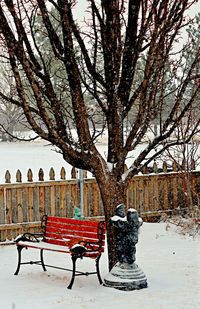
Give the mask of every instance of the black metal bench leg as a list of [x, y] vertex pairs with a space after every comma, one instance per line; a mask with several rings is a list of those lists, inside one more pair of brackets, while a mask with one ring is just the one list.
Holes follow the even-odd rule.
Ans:
[[72, 258], [71, 256], [73, 265], [72, 276], [71, 281], [67, 288], [70, 289], [72, 288], [74, 282], [76, 269], [76, 261], [78, 257], [76, 255], [72, 255]]
[[46, 271], [46, 268], [44, 263], [43, 252], [45, 250], [41, 249], [40, 251], [40, 255], [41, 263], [43, 270]]
[[100, 283], [101, 285], [103, 282], [100, 275], [99, 266], [99, 262], [101, 255], [99, 255], [96, 260], [96, 266], [97, 276]]
[[18, 263], [17, 268], [14, 274], [14, 275], [18, 275], [20, 269], [21, 261], [21, 252], [24, 247], [23, 246], [19, 246], [18, 244], [17, 248], [18, 254]]

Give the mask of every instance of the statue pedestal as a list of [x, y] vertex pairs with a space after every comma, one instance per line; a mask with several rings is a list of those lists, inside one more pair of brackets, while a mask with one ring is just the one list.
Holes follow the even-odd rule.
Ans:
[[147, 287], [147, 279], [145, 275], [142, 270], [138, 267], [138, 265], [134, 263], [132, 264], [125, 263], [121, 263], [117, 262], [110, 272], [105, 278], [104, 281], [104, 286], [109, 287], [115, 288], [121, 290], [128, 291], [141, 289]]

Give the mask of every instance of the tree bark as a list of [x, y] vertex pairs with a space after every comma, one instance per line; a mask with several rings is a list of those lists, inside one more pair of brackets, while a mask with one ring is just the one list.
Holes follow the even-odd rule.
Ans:
[[107, 230], [107, 237], [108, 253], [109, 269], [110, 271], [115, 264], [117, 263], [116, 249], [115, 229], [111, 226], [110, 222], [110, 218], [115, 215], [115, 212], [116, 206], [122, 203], [126, 204], [126, 194], [127, 184], [121, 181], [118, 181], [116, 176], [112, 174], [110, 174], [107, 180], [108, 181], [99, 180], [98, 183], [104, 208], [105, 218]]

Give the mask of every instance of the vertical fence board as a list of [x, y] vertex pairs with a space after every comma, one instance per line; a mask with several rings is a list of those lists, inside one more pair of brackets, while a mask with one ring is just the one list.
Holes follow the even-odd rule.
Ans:
[[153, 181], [152, 177], [148, 177], [148, 183], [149, 197], [149, 203], [148, 208], [154, 210], [153, 207]]
[[159, 201], [158, 200], [159, 206], [159, 210], [162, 210], [163, 209], [164, 199], [164, 189], [163, 176], [160, 176], [158, 180], [158, 187]]
[[130, 191], [127, 187], [126, 194], [126, 202], [127, 208], [130, 208], [129, 203], [129, 197]]
[[71, 202], [71, 187], [69, 183], [67, 183], [65, 187], [65, 216], [68, 217], [72, 217]]
[[167, 206], [168, 210], [173, 210], [174, 205], [173, 204], [174, 194], [173, 179], [170, 174], [170, 178], [169, 176], [167, 180], [168, 186], [168, 208]]
[[131, 205], [129, 205], [133, 208], [135, 208], [135, 204], [134, 201], [135, 201], [134, 197], [134, 193], [135, 181], [133, 180], [130, 185], [131, 189]]
[[6, 224], [11, 224], [12, 222], [12, 209], [11, 204], [12, 206], [11, 199], [11, 189], [7, 189], [6, 192]]
[[34, 221], [33, 218], [34, 218], [33, 213], [33, 189], [32, 187], [28, 187], [28, 196], [27, 200], [28, 204], [28, 217], [27, 221], [29, 222], [33, 222]]
[[47, 185], [44, 189], [44, 196], [45, 210], [45, 214], [50, 215], [48, 216], [52, 215], [51, 211], [50, 198], [50, 187], [48, 186]]
[[182, 208], [184, 207], [185, 201], [184, 203], [185, 198], [183, 188], [182, 178], [180, 174], [178, 176], [177, 190], [179, 191], [177, 192], [178, 200], [177, 207], [181, 209]]
[[138, 209], [139, 213], [143, 212], [144, 208], [144, 180], [142, 177], [139, 181], [139, 201], [140, 201]]
[[93, 217], [95, 212], [94, 205], [94, 196], [93, 185], [94, 184], [90, 183], [89, 190], [89, 196], [88, 194], [89, 199], [88, 204], [89, 202], [89, 212], [90, 210], [89, 215], [91, 217]]
[[[200, 207], [200, 176], [197, 176], [196, 174], [195, 181], [196, 179], [195, 188], [195, 196], [196, 204], [195, 204], [199, 209]], [[200, 213], [200, 210], [199, 211]]]
[[65, 186], [63, 185], [61, 185], [60, 190], [60, 213], [61, 217], [65, 217], [66, 215], [66, 197]]
[[71, 211], [73, 217], [74, 213], [74, 208], [78, 206], [76, 203], [76, 199], [75, 196], [77, 191], [76, 189], [76, 185], [72, 184], [70, 186], [70, 213]]
[[51, 215], [54, 216], [55, 216], [56, 211], [55, 202], [55, 188], [52, 184], [52, 186], [50, 186], [50, 201]]
[[173, 194], [173, 209], [176, 209], [177, 207], [178, 191], [177, 189], [178, 185], [178, 179], [176, 175], [175, 175], [172, 180]]
[[94, 210], [93, 212], [94, 216], [98, 216], [99, 214], [99, 197], [98, 190], [98, 186], [96, 182], [94, 182], [93, 185], [92, 190], [93, 188], [93, 204]]
[[139, 192], [139, 182], [138, 178], [135, 182], [135, 188], [136, 186], [135, 191], [135, 204], [134, 208], [138, 211], [139, 207], [140, 207]]
[[163, 208], [161, 209], [166, 210], [168, 209], [168, 187], [167, 180], [165, 177], [163, 180]]
[[187, 182], [186, 175], [182, 175], [181, 179], [182, 177], [182, 185], [183, 199], [183, 204], [188, 204], [187, 188]]
[[128, 187], [129, 195], [128, 193], [128, 198], [127, 207], [129, 208], [133, 208], [133, 194], [132, 183], [131, 181]]
[[83, 188], [84, 195], [84, 199], [83, 197], [84, 201], [84, 210], [83, 210], [85, 218], [86, 217], [88, 217], [88, 213], [87, 200], [87, 192], [88, 194], [87, 187], [87, 183], [88, 182], [84, 181], [84, 190]]
[[27, 204], [28, 198], [28, 189], [27, 187], [23, 187], [22, 192], [22, 208], [23, 222], [29, 222], [27, 221], [31, 222], [28, 219], [28, 213], [29, 215], [28, 208], [28, 202]]
[[33, 190], [33, 198], [34, 204], [33, 208], [34, 212], [33, 210], [33, 215], [34, 221], [39, 221], [41, 217], [40, 216], [40, 211], [39, 206], [40, 208], [39, 201], [39, 187], [34, 187]]
[[135, 210], [137, 201], [136, 186], [136, 182], [134, 178], [134, 182], [132, 187], [133, 193], [133, 207]]
[[153, 178], [153, 210], [155, 211], [159, 210], [159, 196], [158, 181], [158, 175], [155, 175]]
[[55, 210], [56, 216], [61, 216], [60, 201], [60, 187], [61, 186], [57, 185], [55, 187]]
[[22, 199], [22, 195], [23, 189], [17, 189], [16, 195], [17, 197], [17, 222], [20, 223], [25, 222], [23, 215], [23, 210]]
[[5, 201], [4, 192], [4, 188], [0, 188], [0, 224], [5, 224]]
[[143, 211], [146, 212], [149, 210], [149, 196], [148, 183], [148, 179], [145, 177], [143, 181], [143, 185], [144, 197], [144, 202]]
[[71, 203], [73, 210], [74, 213], [74, 207], [79, 207], [80, 205], [79, 192], [79, 188], [78, 183], [72, 183], [71, 186]]
[[44, 186], [40, 186], [39, 189], [39, 209], [40, 217], [42, 217], [45, 213], [45, 196], [44, 194], [45, 188]]
[[18, 223], [18, 210], [17, 195], [17, 189], [15, 188], [13, 189], [11, 189], [11, 199], [12, 215], [12, 223]]
[[198, 205], [198, 202], [196, 194], [196, 189], [195, 187], [196, 181], [195, 177], [196, 179], [195, 175], [192, 174], [191, 177], [191, 189], [192, 199], [193, 205]]
[[86, 185], [87, 191], [87, 199], [86, 203], [87, 207], [87, 215], [88, 217], [92, 216], [91, 201], [92, 198], [90, 190], [91, 188], [90, 183], [87, 183], [87, 187]]

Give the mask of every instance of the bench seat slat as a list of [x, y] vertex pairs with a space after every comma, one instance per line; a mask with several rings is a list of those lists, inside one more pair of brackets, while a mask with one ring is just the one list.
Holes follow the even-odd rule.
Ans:
[[[70, 239], [67, 239], [67, 238], [66, 239], [51, 238], [51, 237], [48, 237], [45, 239], [45, 242], [51, 243], [54, 244], [54, 243], [59, 243], [59, 244], [62, 244], [63, 246], [70, 246], [71, 247], [72, 245], [78, 244], [78, 241], [76, 242], [77, 241], [72, 238], [73, 239], [73, 244], [71, 245], [71, 246], [70, 245], [69, 243], [70, 242]], [[84, 240], [85, 242], [92, 242], [92, 240], [89, 239], [86, 239]]]
[[[55, 244], [58, 245], [70, 247], [68, 245], [68, 241], [63, 239], [58, 239], [46, 238], [45, 242], [50, 244], [54, 244], [53, 245]], [[92, 245], [93, 248], [94, 246], [94, 249], [98, 249], [99, 248], [98, 244], [94, 244], [91, 240], [87, 239], [84, 240], [87, 241], [89, 243], [91, 243], [85, 246], [88, 248], [90, 248], [90, 244]], [[104, 242], [102, 245], [102, 251], [103, 249], [102, 253], [104, 250]]]
[[91, 243], [98, 242], [98, 240], [93, 238], [85, 237], [76, 237], [72, 235], [67, 235], [63, 237], [55, 237], [55, 235], [49, 234], [47, 234], [45, 240], [50, 239], [55, 240], [62, 241], [64, 245], [77, 244], [81, 242], [79, 241], [89, 242], [93, 242]]
[[[19, 241], [18, 244], [19, 245], [24, 247], [38, 249], [42, 249], [56, 252], [69, 253], [70, 253], [70, 248], [64, 245], [60, 244], [55, 241], [55, 243], [50, 243], [42, 241], [34, 243], [33, 242], [25, 241]], [[101, 250], [99, 251], [89, 251], [85, 253], [84, 252], [84, 256], [91, 257], [97, 257], [100, 253], [104, 252]], [[95, 247], [94, 248], [95, 250]]]
[[18, 245], [25, 247], [39, 249], [43, 249], [53, 251], [66, 253], [70, 253], [70, 251], [69, 247], [56, 244], [51, 245], [53, 244], [50, 243], [41, 241], [38, 243], [37, 242], [35, 243], [27, 241], [20, 241], [19, 240]]

